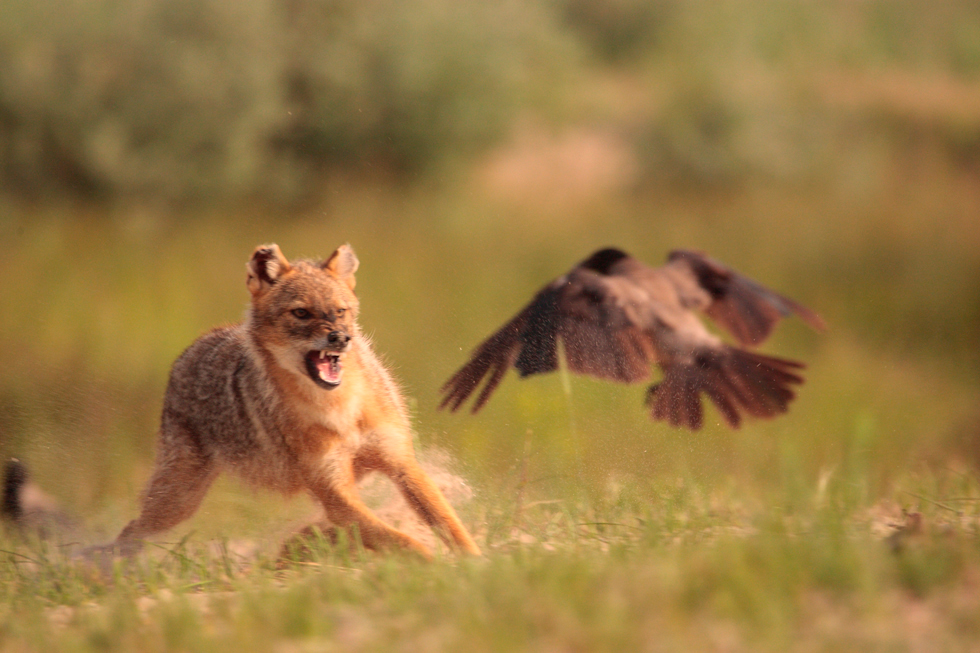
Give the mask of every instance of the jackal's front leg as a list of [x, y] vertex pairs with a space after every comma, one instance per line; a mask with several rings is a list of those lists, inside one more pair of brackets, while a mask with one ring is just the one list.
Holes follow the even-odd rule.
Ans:
[[386, 456], [383, 470], [397, 486], [409, 504], [427, 525], [452, 549], [471, 555], [478, 556], [482, 553], [452, 507], [437, 486], [410, 453]]
[[[428, 547], [414, 538], [384, 523], [362, 502], [357, 493], [355, 477], [352, 469], [346, 465], [332, 465], [331, 468], [317, 475], [310, 483], [310, 490], [322, 505], [331, 524], [341, 528], [356, 528], [362, 544], [367, 548], [374, 550], [382, 550], [399, 548], [412, 551], [427, 559], [432, 559], [432, 553]], [[308, 537], [310, 529], [305, 529], [296, 536], [301, 539]], [[284, 550], [290, 547], [288, 542]]]

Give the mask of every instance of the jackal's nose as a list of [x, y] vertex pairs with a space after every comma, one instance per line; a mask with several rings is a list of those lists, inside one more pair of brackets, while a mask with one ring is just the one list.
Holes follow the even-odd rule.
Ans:
[[335, 346], [345, 346], [350, 341], [351, 337], [347, 333], [340, 331], [330, 331], [327, 336], [328, 344]]

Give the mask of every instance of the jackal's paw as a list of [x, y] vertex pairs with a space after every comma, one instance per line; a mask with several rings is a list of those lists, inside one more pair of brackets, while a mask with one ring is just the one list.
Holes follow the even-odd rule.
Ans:
[[291, 564], [300, 564], [312, 561], [333, 549], [340, 549], [352, 552], [367, 550], [382, 550], [386, 552], [394, 552], [399, 551], [413, 553], [427, 560], [432, 560], [432, 552], [424, 544], [405, 534], [392, 529], [383, 542], [364, 541], [356, 529], [350, 530], [323, 523], [308, 526], [291, 536], [281, 547], [277, 561], [277, 569], [287, 567]]
[[[324, 525], [310, 525], [299, 531], [287, 539], [281, 546], [277, 560], [277, 568], [283, 568], [295, 563], [300, 564], [312, 561], [329, 550], [341, 544], [342, 535], [335, 527]], [[353, 549], [357, 545], [349, 545]]]

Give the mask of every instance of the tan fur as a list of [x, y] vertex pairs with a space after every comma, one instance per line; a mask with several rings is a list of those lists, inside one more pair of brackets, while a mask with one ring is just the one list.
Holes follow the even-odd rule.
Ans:
[[[143, 539], [170, 528], [193, 515], [219, 471], [231, 471], [254, 484], [290, 494], [307, 490], [323, 506], [330, 523], [315, 526], [332, 538], [332, 528], [354, 529], [361, 542], [370, 549], [403, 548], [431, 558], [431, 551], [418, 540], [381, 522], [359, 498], [355, 484], [365, 474], [374, 470], [388, 475], [422, 519], [453, 549], [478, 556], [480, 551], [443, 495], [415, 461], [408, 413], [398, 388], [361, 333], [356, 320], [359, 304], [353, 292], [358, 261], [351, 248], [345, 244], [324, 262], [287, 261], [275, 244], [258, 247], [248, 264], [247, 286], [253, 299], [245, 322], [214, 330], [198, 339], [175, 362], [164, 401], [156, 466], [146, 490], [140, 516], [125, 527], [111, 548], [128, 556], [138, 551]], [[317, 350], [340, 356], [342, 368], [339, 385], [327, 387], [308, 370], [306, 355]], [[313, 532], [311, 527], [298, 534], [301, 538]]]

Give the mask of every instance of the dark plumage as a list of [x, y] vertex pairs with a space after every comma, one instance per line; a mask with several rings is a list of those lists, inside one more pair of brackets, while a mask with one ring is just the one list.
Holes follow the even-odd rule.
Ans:
[[632, 384], [649, 378], [649, 363], [658, 363], [664, 378], [647, 389], [647, 402], [653, 418], [697, 430], [703, 425], [701, 392], [710, 397], [731, 427], [739, 427], [743, 412], [756, 417], [771, 417], [784, 412], [795, 395], [790, 386], [801, 383], [803, 363], [754, 353], [726, 344], [706, 328], [694, 311], [702, 311], [730, 332], [742, 347], [755, 347], [766, 339], [780, 318], [796, 313], [813, 328], [823, 330], [823, 319], [807, 308], [739, 274], [699, 252], [680, 250], [670, 253], [667, 264], [653, 269], [618, 249], [601, 249], [543, 288], [523, 310], [475, 349], [471, 359], [444, 384], [441, 406], [456, 411], [487, 378], [471, 408], [474, 413], [484, 405], [511, 366], [523, 377], [558, 369], [558, 342], [560, 338], [570, 371]]

